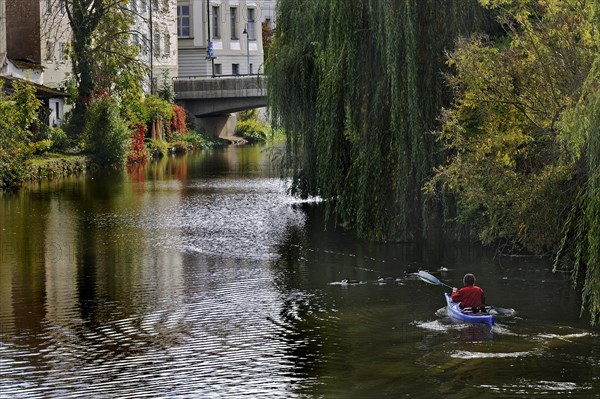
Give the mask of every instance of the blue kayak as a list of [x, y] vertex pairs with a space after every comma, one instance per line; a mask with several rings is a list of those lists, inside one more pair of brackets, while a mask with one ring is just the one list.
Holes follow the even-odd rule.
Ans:
[[475, 313], [467, 311], [469, 310], [463, 311], [460, 307], [460, 302], [453, 302], [450, 296], [445, 292], [445, 296], [447, 304], [447, 311], [449, 316], [455, 319], [466, 322], [475, 323], [481, 323], [486, 324], [492, 326], [494, 323], [494, 316], [487, 312], [481, 312]]

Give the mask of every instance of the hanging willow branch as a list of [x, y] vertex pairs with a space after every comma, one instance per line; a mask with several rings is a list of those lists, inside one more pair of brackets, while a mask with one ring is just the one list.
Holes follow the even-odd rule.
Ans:
[[301, 196], [321, 196], [329, 201], [327, 215], [344, 224], [355, 225], [360, 236], [378, 240], [408, 240], [422, 234], [428, 211], [423, 203], [421, 189], [436, 162], [438, 150], [429, 132], [434, 128], [437, 114], [447, 99], [442, 80], [444, 50], [452, 47], [456, 36], [477, 30], [487, 30], [492, 26], [491, 19], [474, 1], [397, 0], [280, 0], [278, 4], [278, 26], [268, 64], [270, 102], [274, 126], [284, 130], [288, 137], [286, 164], [293, 178], [292, 192]]

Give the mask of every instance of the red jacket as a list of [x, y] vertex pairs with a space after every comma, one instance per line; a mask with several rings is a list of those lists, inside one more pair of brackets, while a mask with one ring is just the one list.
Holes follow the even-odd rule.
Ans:
[[483, 290], [479, 287], [475, 285], [470, 286], [466, 286], [455, 292], [451, 294], [451, 298], [453, 302], [460, 302], [460, 308], [473, 307], [480, 307], [485, 306], [485, 298]]

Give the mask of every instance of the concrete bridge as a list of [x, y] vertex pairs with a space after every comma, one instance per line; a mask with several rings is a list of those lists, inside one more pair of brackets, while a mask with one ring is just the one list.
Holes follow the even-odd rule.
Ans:
[[175, 101], [197, 117], [216, 116], [238, 112], [242, 110], [257, 108], [266, 106], [267, 98], [266, 77], [262, 75], [246, 75], [242, 76], [204, 77], [178, 78], [174, 80]]
[[267, 78], [263, 75], [243, 75], [241, 76], [196, 77], [174, 79], [174, 85], [175, 101], [196, 117], [196, 126], [216, 136], [225, 137], [233, 136], [236, 119], [230, 115], [239, 111], [263, 107], [267, 105]]

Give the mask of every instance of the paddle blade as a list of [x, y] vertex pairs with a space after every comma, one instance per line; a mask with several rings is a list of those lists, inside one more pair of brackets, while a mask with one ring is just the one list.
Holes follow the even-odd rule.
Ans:
[[420, 271], [416, 274], [418, 274], [419, 278], [428, 283], [434, 285], [443, 285], [443, 283], [438, 279], [434, 276], [424, 271]]

